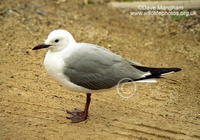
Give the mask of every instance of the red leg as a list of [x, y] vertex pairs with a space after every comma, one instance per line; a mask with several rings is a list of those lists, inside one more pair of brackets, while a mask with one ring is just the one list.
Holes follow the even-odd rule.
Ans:
[[91, 94], [89, 93], [87, 93], [87, 95], [85, 107], [84, 111], [83, 111], [76, 109], [72, 112], [68, 111], [66, 112], [69, 114], [74, 115], [71, 117], [67, 117], [67, 119], [73, 120], [70, 122], [75, 123], [76, 123], [86, 120], [88, 116], [88, 112], [91, 99]]

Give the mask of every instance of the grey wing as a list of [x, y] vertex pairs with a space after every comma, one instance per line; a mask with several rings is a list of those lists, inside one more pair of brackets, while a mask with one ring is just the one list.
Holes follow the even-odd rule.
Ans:
[[83, 45], [76, 54], [70, 56], [70, 59], [66, 58], [64, 61], [66, 65], [64, 69], [64, 74], [69, 77], [71, 82], [75, 83], [75, 84], [92, 90], [107, 89], [111, 88], [116, 85], [123, 78], [137, 78], [135, 79], [141, 78], [142, 72], [138, 70], [131, 66], [131, 62], [122, 58], [121, 56], [115, 54], [104, 48], [90, 44], [80, 44]]
[[138, 62], [130, 60], [126, 60], [128, 61], [134, 65], [137, 65], [142, 66], [142, 64]]

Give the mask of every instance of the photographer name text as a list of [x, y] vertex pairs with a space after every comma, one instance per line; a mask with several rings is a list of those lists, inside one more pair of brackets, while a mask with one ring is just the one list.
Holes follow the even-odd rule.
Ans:
[[186, 10], [185, 11], [183, 6], [173, 6], [175, 5], [166, 6], [160, 5], [154, 6], [140, 5], [137, 7], [139, 11], [130, 12], [130, 15], [152, 15], [150, 16], [154, 15], [158, 15], [160, 16], [169, 15], [186, 16], [186, 17], [190, 16], [197, 15], [197, 12], [195, 11], [190, 11], [190, 12]]
[[160, 5], [154, 6], [140, 5], [138, 6], [138, 10], [163, 10], [167, 11], [178, 10], [182, 10], [185, 8], [182, 6], [176, 6], [170, 5], [172, 6], [166, 6]]

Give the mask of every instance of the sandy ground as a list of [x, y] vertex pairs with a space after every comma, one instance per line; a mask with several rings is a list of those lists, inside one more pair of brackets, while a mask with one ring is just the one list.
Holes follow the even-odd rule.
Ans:
[[[179, 21], [174, 20], [168, 16], [161, 17], [157, 16], [133, 16], [129, 14], [130, 10], [119, 10], [108, 6], [106, 2], [101, 1], [97, 1], [84, 5], [82, 1], [61, 0], [43, 1], [38, 0], [30, 1], [26, 0], [22, 1], [0, 0], [0, 22], [1, 26], [0, 35], [0, 57], [1, 55], [0, 68], [0, 140], [25, 139], [47, 139], [49, 140], [58, 139], [142, 139], [146, 140], [153, 139], [178, 139], [193, 140], [200, 139], [200, 48], [200, 31], [199, 16], [193, 17]], [[71, 110], [75, 108], [83, 109], [85, 102], [85, 94], [81, 93], [74, 93], [60, 86], [49, 77], [46, 73], [43, 64], [43, 60], [47, 51], [48, 50], [32, 51], [33, 47], [44, 42], [50, 32], [58, 28], [65, 29], [72, 33], [77, 42], [85, 42], [100, 45], [124, 57], [140, 62], [146, 66], [157, 67], [179, 67], [184, 69], [180, 72], [164, 76], [169, 79], [160, 79], [158, 83], [138, 83], [136, 93], [132, 98], [126, 99], [118, 95], [116, 90], [105, 93], [93, 94], [90, 109], [90, 115], [88, 120], [81, 123], [73, 124], [65, 117], [70, 115], [66, 113], [66, 109]]]

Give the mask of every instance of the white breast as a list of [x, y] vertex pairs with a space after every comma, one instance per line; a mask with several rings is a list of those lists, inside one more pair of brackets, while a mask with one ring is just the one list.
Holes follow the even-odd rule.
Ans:
[[81, 92], [85, 93], [94, 92], [93, 90], [90, 90], [74, 84], [75, 83], [70, 82], [69, 77], [68, 78], [65, 74], [64, 76], [64, 67], [66, 67], [66, 65], [63, 60], [63, 58], [69, 57], [65, 54], [66, 55], [62, 54], [62, 50], [61, 52], [51, 52], [49, 51], [46, 55], [44, 62], [44, 65], [47, 73], [56, 81], [61, 85], [70, 90], [76, 92]]

